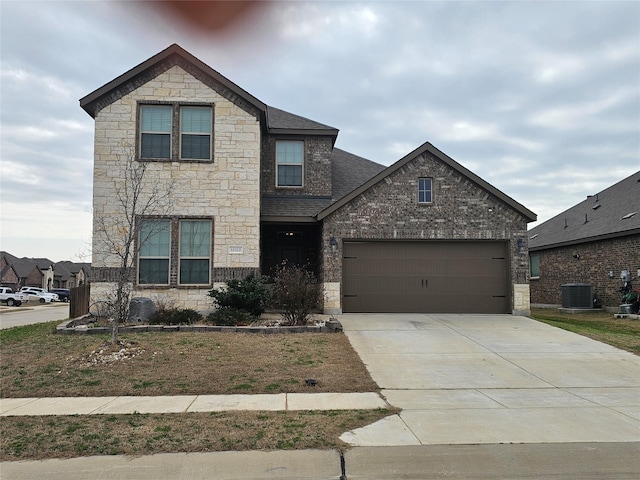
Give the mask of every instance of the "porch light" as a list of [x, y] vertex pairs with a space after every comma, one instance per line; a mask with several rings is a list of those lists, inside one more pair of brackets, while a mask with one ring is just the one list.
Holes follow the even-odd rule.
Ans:
[[518, 253], [521, 254], [521, 255], [526, 253], [526, 249], [527, 243], [525, 239], [520, 238], [520, 239], [517, 240]]
[[331, 236], [329, 240], [329, 243], [330, 249], [332, 252], [336, 252], [338, 248], [338, 243], [337, 239], [333, 236]]

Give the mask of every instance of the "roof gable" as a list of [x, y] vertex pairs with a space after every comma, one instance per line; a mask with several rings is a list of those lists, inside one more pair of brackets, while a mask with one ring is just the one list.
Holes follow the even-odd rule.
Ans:
[[232, 94], [264, 114], [266, 105], [219, 73], [176, 44], [173, 44], [167, 48], [84, 97], [80, 99], [80, 106], [93, 118], [102, 108], [137, 88], [171, 67], [177, 64], [193, 75], [211, 86], [212, 81], [222, 86]]
[[521, 214], [529, 221], [535, 221], [537, 217], [534, 213], [475, 174], [461, 165], [428, 142], [422, 145], [407, 155], [369, 179], [369, 180], [318, 214], [318, 219], [323, 219], [343, 206], [376, 184], [411, 162], [424, 153], [429, 153], [494, 196], [496, 197]]
[[197, 58], [178, 45], [174, 44], [167, 48], [84, 97], [80, 99], [80, 105], [93, 119], [101, 109], [146, 83], [175, 65], [179, 66], [192, 75], [233, 102], [242, 106], [247, 110], [255, 113], [263, 123], [269, 133], [280, 134], [327, 135], [337, 137], [338, 129], [314, 121], [267, 105]]
[[640, 234], [640, 171], [637, 172], [597, 194], [588, 196], [585, 200], [539, 225], [529, 230], [529, 250], [538, 250], [547, 247], [554, 247], [635, 234]]

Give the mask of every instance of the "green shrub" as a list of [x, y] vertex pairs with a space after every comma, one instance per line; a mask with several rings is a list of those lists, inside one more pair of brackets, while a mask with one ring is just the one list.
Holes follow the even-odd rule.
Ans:
[[241, 324], [249, 324], [255, 319], [252, 315], [244, 311], [231, 308], [221, 308], [209, 314], [206, 318], [207, 323], [215, 325], [226, 326], [233, 326]]
[[233, 279], [226, 282], [227, 288], [213, 289], [207, 294], [213, 298], [215, 307], [219, 309], [229, 309], [248, 313], [254, 317], [258, 317], [262, 314], [269, 303], [270, 293], [265, 280], [263, 277], [256, 277], [252, 274], [241, 280]]
[[277, 272], [274, 278], [273, 295], [273, 306], [281, 310], [284, 322], [291, 325], [306, 325], [309, 319], [311, 314], [322, 300], [322, 290], [315, 275], [311, 272], [301, 267], [284, 263]]
[[171, 308], [159, 310], [149, 319], [149, 323], [153, 324], [174, 325], [190, 325], [202, 321], [203, 317], [200, 313], [192, 309], [184, 309]]

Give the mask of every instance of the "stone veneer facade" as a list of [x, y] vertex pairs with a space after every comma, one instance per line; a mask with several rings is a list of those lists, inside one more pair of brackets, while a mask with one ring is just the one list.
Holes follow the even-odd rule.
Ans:
[[[113, 273], [119, 262], [111, 256], [105, 254], [104, 240], [98, 222], [100, 218], [115, 218], [122, 215], [113, 193], [123, 186], [122, 174], [127, 157], [134, 151], [137, 140], [137, 115], [139, 103], [160, 102], [210, 104], [214, 107], [213, 145], [213, 161], [149, 161], [147, 165], [145, 192], [155, 187], [162, 189], [172, 184], [169, 215], [178, 218], [190, 217], [211, 219], [213, 224], [211, 284], [196, 288], [188, 286], [159, 287], [137, 286], [134, 295], [155, 296], [170, 296], [175, 305], [203, 310], [211, 308], [211, 300], [206, 294], [213, 286], [230, 278], [243, 276], [260, 268], [260, 166], [261, 130], [258, 111], [241, 102], [222, 86], [213, 84], [189, 69], [187, 65], [173, 65], [155, 72], [153, 77], [142, 81], [106, 102], [95, 116], [95, 125], [93, 269], [92, 298], [101, 298], [105, 292], [114, 292]], [[230, 246], [241, 247], [242, 253], [230, 253]], [[113, 237], [119, 234], [115, 227], [109, 234]]]
[[[322, 276], [325, 289], [325, 313], [341, 313], [340, 283], [342, 279], [342, 241], [354, 239], [398, 240], [402, 239], [423, 240], [499, 240], [509, 242], [512, 293], [512, 313], [529, 315], [530, 311], [528, 278], [529, 260], [527, 253], [520, 253], [517, 245], [518, 239], [527, 239], [527, 220], [518, 212], [443, 162], [428, 153], [423, 153], [361, 194], [350, 202], [324, 218], [322, 245], [328, 245], [332, 236], [338, 239], [338, 249], [333, 252], [328, 248], [324, 248]], [[433, 178], [433, 203], [426, 205], [417, 204], [417, 184], [419, 176]]]

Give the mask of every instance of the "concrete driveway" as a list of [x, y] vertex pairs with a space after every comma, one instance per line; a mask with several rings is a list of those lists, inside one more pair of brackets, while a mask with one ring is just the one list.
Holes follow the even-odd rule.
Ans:
[[400, 413], [358, 430], [345, 433], [341, 438], [352, 445], [371, 446], [450, 444], [605, 442], [640, 442], [640, 357], [593, 340], [522, 317], [505, 315], [343, 314], [340, 320], [348, 337], [389, 403], [402, 409]]

